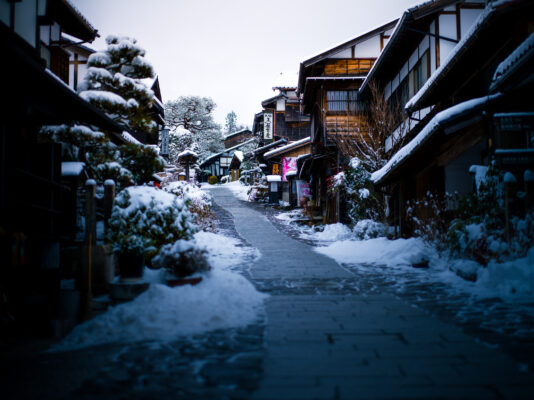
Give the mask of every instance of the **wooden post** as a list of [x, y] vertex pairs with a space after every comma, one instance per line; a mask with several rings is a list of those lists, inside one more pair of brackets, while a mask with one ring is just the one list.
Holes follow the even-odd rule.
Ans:
[[96, 203], [95, 199], [96, 191], [96, 182], [91, 179], [86, 181], [86, 196], [85, 219], [85, 238], [86, 246], [84, 247], [86, 256], [83, 262], [81, 282], [82, 292], [82, 319], [85, 320], [92, 318], [92, 298], [91, 281], [93, 254], [94, 245], [96, 244]]
[[114, 181], [110, 179], [105, 181], [104, 186], [104, 221], [105, 231], [107, 232], [110, 216], [111, 218], [112, 209], [115, 196], [115, 192], [116, 188]]

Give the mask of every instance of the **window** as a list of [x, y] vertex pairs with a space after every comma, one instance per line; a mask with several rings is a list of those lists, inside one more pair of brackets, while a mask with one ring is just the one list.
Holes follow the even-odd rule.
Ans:
[[327, 91], [327, 107], [328, 111], [343, 112], [352, 111], [356, 111], [359, 109], [357, 99], [357, 90], [345, 90], [341, 91]]
[[426, 51], [416, 64], [409, 74], [409, 98], [413, 97], [422, 87], [429, 77], [429, 53], [430, 52]]

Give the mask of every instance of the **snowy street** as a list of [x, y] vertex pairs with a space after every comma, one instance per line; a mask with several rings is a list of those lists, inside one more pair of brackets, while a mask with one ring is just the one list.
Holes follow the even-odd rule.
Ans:
[[279, 398], [298, 399], [323, 398], [528, 398], [534, 388], [534, 378], [525, 365], [514, 361], [501, 350], [482, 345], [475, 337], [466, 335], [451, 321], [445, 322], [399, 298], [388, 293], [387, 283], [381, 289], [375, 275], [368, 276], [357, 270], [352, 272], [339, 266], [330, 259], [313, 252], [312, 248], [277, 232], [264, 216], [241, 203], [224, 188], [217, 188], [211, 191], [215, 201], [233, 214], [237, 232], [261, 252], [262, 256], [249, 270], [250, 278], [260, 289], [271, 294], [266, 306], [265, 357], [260, 388], [252, 397], [266, 399]]
[[[212, 253], [219, 259], [214, 265], [231, 266], [230, 272], [242, 275], [266, 295], [265, 310], [254, 323], [253, 318], [240, 322], [247, 314], [232, 312], [231, 298], [218, 298], [225, 310], [209, 303], [187, 303], [185, 317], [170, 313], [171, 304], [158, 284], [145, 293], [159, 298], [156, 303], [127, 303], [107, 312], [108, 319], [97, 318], [60, 342], [59, 351], [45, 351], [51, 342], [35, 342], [30, 346], [14, 341], [2, 348], [3, 360], [0, 382], [8, 398], [76, 399], [113, 398], [136, 399], [170, 398], [191, 399], [353, 399], [440, 398], [529, 399], [534, 388], [534, 378], [528, 365], [531, 346], [522, 347], [508, 336], [481, 329], [476, 307], [459, 306], [466, 297], [454, 297], [434, 283], [424, 284], [407, 274], [385, 277], [387, 270], [351, 265], [342, 268], [332, 259], [316, 252], [313, 247], [288, 235], [296, 237], [271, 209], [243, 202], [223, 185], [211, 188], [219, 233], [227, 239], [210, 235]], [[218, 318], [210, 316], [209, 307], [234, 315], [235, 326], [217, 328]], [[257, 294], [240, 291], [244, 311]], [[403, 276], [403, 291], [391, 282]], [[106, 320], [115, 337], [105, 338]], [[233, 250], [233, 258], [221, 248], [221, 243]], [[454, 311], [460, 309], [466, 320], [459, 320]], [[196, 334], [188, 330], [203, 323]], [[218, 286], [212, 282], [209, 290], [218, 291]], [[499, 309], [496, 301], [490, 309]], [[76, 348], [79, 340], [85, 346]], [[181, 289], [173, 289], [176, 297]]]

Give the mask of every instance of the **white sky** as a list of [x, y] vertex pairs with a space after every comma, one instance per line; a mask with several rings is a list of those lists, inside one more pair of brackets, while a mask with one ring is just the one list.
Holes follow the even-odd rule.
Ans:
[[140, 45], [146, 49], [146, 57], [153, 65], [159, 77], [163, 101], [173, 100], [185, 94], [211, 97], [217, 104], [215, 119], [223, 125], [227, 113], [234, 109], [240, 123], [251, 127], [254, 113], [261, 111], [261, 101], [274, 95], [272, 87], [280, 72], [297, 72], [301, 61], [401, 16], [403, 10], [423, 1], [411, 0], [225, 0], [70, 0], [100, 33], [101, 37], [91, 45], [99, 50], [105, 47], [104, 39], [109, 33], [135, 37]]

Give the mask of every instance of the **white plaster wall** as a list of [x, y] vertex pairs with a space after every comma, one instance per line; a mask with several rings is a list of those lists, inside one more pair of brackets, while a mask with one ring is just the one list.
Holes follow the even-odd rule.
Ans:
[[36, 47], [37, 12], [37, 9], [35, 0], [23, 0], [23, 1], [15, 3], [15, 32], [30, 44], [35, 47]]
[[461, 37], [463, 38], [473, 24], [476, 20], [482, 11], [483, 10], [471, 9], [460, 9], [460, 27]]
[[10, 20], [10, 5], [6, 0], [2, 0], [1, 2], [0, 0], [0, 21], [4, 23], [5, 25], [9, 26]]
[[380, 34], [374, 36], [363, 42], [359, 43], [355, 46], [355, 58], [367, 58], [378, 57], [381, 51], [380, 46]]
[[350, 47], [347, 49], [341, 50], [341, 51], [329, 57], [332, 58], [351, 58], [351, 54], [352, 54]]

